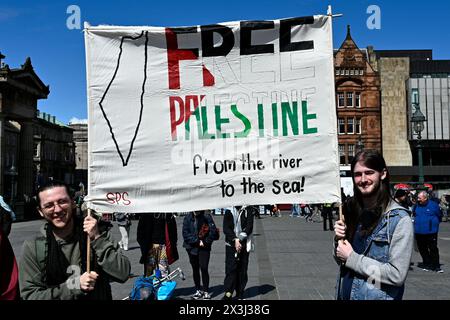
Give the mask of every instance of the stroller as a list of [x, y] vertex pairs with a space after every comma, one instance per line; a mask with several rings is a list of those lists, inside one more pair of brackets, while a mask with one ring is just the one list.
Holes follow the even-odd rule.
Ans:
[[169, 300], [172, 296], [177, 284], [176, 281], [172, 281], [179, 276], [182, 280], [186, 280], [184, 274], [181, 268], [177, 268], [165, 277], [161, 278], [160, 273], [158, 272], [151, 276], [145, 277], [146, 276], [141, 276], [136, 279], [132, 289], [129, 296], [123, 300]]
[[[172, 296], [177, 284], [177, 282], [172, 280], [180, 276], [182, 280], [186, 280], [184, 274], [181, 268], [176, 269], [165, 277], [162, 277], [160, 269], [157, 267], [154, 274], [150, 276], [141, 276], [136, 279], [130, 294], [128, 298], [131, 300], [169, 300]], [[156, 254], [157, 259], [155, 262], [155, 266], [158, 266], [161, 255], [161, 251], [159, 247]]]

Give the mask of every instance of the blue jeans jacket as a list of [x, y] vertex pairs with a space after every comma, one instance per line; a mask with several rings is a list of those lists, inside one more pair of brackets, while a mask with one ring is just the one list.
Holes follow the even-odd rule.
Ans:
[[[344, 267], [341, 267], [342, 272], [338, 276], [336, 290], [336, 297], [338, 300], [351, 298], [349, 300], [401, 300], [404, 292], [404, 284], [401, 286], [396, 286], [380, 283], [376, 284], [372, 284], [373, 280], [358, 274]], [[408, 215], [407, 211], [400, 209], [395, 209], [384, 215], [372, 234], [364, 238], [360, 236], [358, 230], [355, 234], [352, 245], [355, 252], [383, 263], [389, 263], [389, 250], [394, 231], [401, 218]], [[350, 289], [350, 296], [345, 297], [344, 288]], [[359, 230], [360, 226], [356, 229]]]

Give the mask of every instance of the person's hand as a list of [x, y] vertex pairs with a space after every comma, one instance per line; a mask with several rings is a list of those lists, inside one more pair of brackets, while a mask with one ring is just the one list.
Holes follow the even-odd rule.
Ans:
[[335, 222], [334, 227], [335, 237], [337, 240], [342, 239], [344, 239], [346, 235], [345, 233], [346, 231], [346, 224], [341, 220], [339, 220]]
[[348, 258], [353, 251], [353, 249], [350, 243], [346, 240], [339, 240], [338, 243], [338, 245], [336, 249], [336, 256], [341, 260], [344, 262], [346, 262]]
[[239, 239], [235, 239], [235, 248], [238, 253], [241, 251], [242, 247], [241, 243], [240, 243]]
[[200, 247], [204, 247], [204, 244], [202, 240], [200, 240], [199, 245]]
[[83, 227], [83, 231], [87, 233], [90, 239], [93, 240], [97, 239], [100, 235], [98, 228], [97, 220], [91, 216], [86, 216], [84, 220]]
[[82, 291], [88, 292], [94, 290], [96, 281], [98, 277], [98, 275], [96, 272], [92, 271], [90, 273], [86, 272], [82, 275], [80, 277], [80, 287]]

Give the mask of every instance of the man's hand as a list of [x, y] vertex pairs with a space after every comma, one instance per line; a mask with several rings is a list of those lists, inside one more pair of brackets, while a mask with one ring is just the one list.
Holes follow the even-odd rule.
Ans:
[[235, 248], [238, 253], [241, 251], [242, 247], [242, 246], [239, 239], [235, 239]]
[[90, 273], [86, 272], [82, 275], [80, 277], [80, 289], [83, 291], [88, 292], [94, 290], [96, 281], [98, 277], [98, 275], [96, 272], [92, 271]]
[[84, 220], [83, 227], [83, 231], [87, 233], [90, 239], [93, 240], [97, 239], [100, 235], [98, 228], [97, 221], [97, 220], [91, 216], [86, 216]]
[[346, 231], [346, 224], [341, 220], [339, 220], [335, 222], [334, 226], [335, 236], [336, 240], [344, 239], [346, 235], [345, 233]]
[[344, 262], [346, 262], [348, 258], [353, 251], [353, 249], [350, 243], [346, 240], [339, 240], [338, 243], [338, 245], [336, 249], [336, 256], [341, 260]]

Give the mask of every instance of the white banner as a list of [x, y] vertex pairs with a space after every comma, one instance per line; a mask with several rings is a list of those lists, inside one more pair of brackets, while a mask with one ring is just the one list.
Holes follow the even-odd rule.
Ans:
[[177, 28], [102, 26], [85, 28], [89, 116], [89, 175], [88, 206], [99, 212], [171, 212], [218, 208], [234, 205], [252, 204], [340, 202], [339, 161], [338, 163], [331, 20], [327, 15], [266, 21], [242, 21], [200, 26]]

